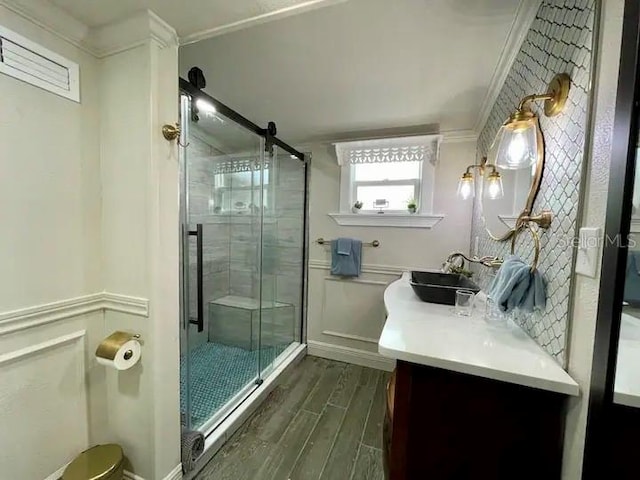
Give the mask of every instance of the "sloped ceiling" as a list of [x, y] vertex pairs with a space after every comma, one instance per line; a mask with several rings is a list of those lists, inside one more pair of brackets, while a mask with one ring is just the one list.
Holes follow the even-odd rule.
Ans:
[[278, 136], [290, 142], [302, 142], [339, 135], [349, 132], [423, 125], [438, 125], [441, 131], [470, 129], [474, 127], [516, 16], [519, 2], [512, 0], [351, 0], [335, 5], [180, 47], [180, 72], [185, 77], [191, 66], [199, 66], [205, 73], [208, 83], [206, 91], [260, 125], [272, 120], [278, 124]]

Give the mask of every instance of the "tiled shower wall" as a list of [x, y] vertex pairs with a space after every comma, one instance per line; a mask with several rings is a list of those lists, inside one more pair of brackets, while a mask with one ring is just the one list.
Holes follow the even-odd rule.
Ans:
[[[208, 334], [209, 302], [229, 294], [230, 286], [230, 264], [231, 228], [229, 222], [211, 223], [218, 219], [213, 216], [209, 203], [214, 187], [214, 179], [211, 166], [212, 157], [220, 153], [203, 141], [195, 134], [190, 136], [188, 151], [189, 183], [189, 207], [190, 229], [195, 230], [197, 223], [203, 223], [203, 282], [204, 304], [204, 331], [198, 334], [196, 325], [190, 325], [190, 341], [192, 347], [207, 340]], [[190, 265], [189, 269], [190, 293], [189, 305], [191, 318], [197, 316], [197, 277], [196, 238], [191, 236], [189, 257]]]
[[[533, 213], [538, 213], [543, 209], [553, 210], [554, 218], [551, 228], [541, 234], [541, 249], [539, 269], [548, 281], [546, 311], [530, 315], [515, 313], [515, 320], [550, 354], [564, 365], [567, 336], [567, 325], [573, 252], [569, 239], [576, 236], [576, 230], [589, 95], [592, 41], [596, 0], [544, 0], [511, 69], [478, 140], [478, 157], [486, 155], [499, 127], [517, 106], [521, 98], [529, 94], [546, 92], [549, 81], [558, 73], [569, 73], [572, 83], [566, 107], [560, 115], [550, 118], [544, 116], [541, 103], [533, 105], [539, 116], [545, 142], [545, 170]], [[478, 254], [502, 257], [510, 252], [510, 242], [501, 243], [491, 240], [485, 230], [477, 201], [474, 206], [472, 232], [472, 246], [478, 237]], [[533, 241], [524, 231], [516, 241], [516, 253], [528, 261], [532, 261]], [[482, 287], [486, 288], [491, 279], [487, 268], [476, 269], [477, 279]]]
[[[209, 201], [214, 188], [214, 170], [211, 163], [217, 158], [223, 158], [218, 151], [200, 139], [195, 131], [190, 137], [189, 154], [189, 184], [191, 229], [195, 229], [195, 223], [203, 223], [203, 280], [205, 331], [197, 334], [195, 325], [190, 328], [191, 347], [208, 340], [209, 302], [228, 295], [259, 299], [261, 285], [263, 302], [275, 301], [293, 305], [295, 310], [294, 321], [291, 327], [291, 338], [299, 338], [302, 300], [305, 171], [303, 163], [286, 155], [280, 155], [271, 162], [269, 191], [270, 203], [274, 208], [264, 215], [262, 272], [260, 276], [259, 260], [260, 218], [247, 215], [214, 215]], [[190, 251], [190, 308], [192, 318], [197, 311], [196, 240], [193, 236]]]
[[303, 163], [296, 159], [291, 159], [289, 155], [279, 155], [271, 162], [269, 192], [271, 209], [264, 215], [263, 233], [262, 276], [257, 268], [259, 231], [260, 225], [257, 221], [251, 224], [239, 225], [232, 221], [231, 232], [230, 277], [230, 294], [246, 297], [258, 298], [260, 285], [262, 281], [262, 296], [265, 301], [274, 301], [290, 304], [295, 307], [295, 330], [292, 334], [298, 336], [302, 301], [305, 171]]

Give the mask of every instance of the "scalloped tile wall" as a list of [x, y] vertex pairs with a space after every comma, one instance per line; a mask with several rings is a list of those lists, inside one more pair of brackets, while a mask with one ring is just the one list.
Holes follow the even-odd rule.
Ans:
[[[551, 228], [541, 236], [541, 254], [539, 267], [548, 281], [548, 298], [546, 312], [529, 315], [518, 313], [514, 319], [550, 354], [561, 364], [565, 364], [568, 317], [571, 288], [571, 274], [574, 252], [568, 239], [575, 237], [577, 220], [589, 97], [592, 46], [595, 6], [595, 0], [544, 0], [511, 69], [478, 141], [478, 152], [481, 157], [486, 154], [499, 127], [526, 94], [545, 92], [548, 83], [556, 73], [565, 72], [571, 74], [572, 84], [567, 105], [562, 115], [551, 118], [541, 115], [540, 121], [546, 143], [546, 165], [539, 193], [534, 206], [534, 213], [546, 208], [554, 212], [555, 217]], [[477, 202], [474, 206], [472, 230], [472, 245], [478, 236], [478, 251], [483, 254], [503, 256], [509, 252], [511, 242], [499, 243], [491, 240], [484, 229]], [[524, 236], [516, 244], [517, 253], [530, 260], [533, 247], [530, 237]], [[489, 271], [477, 270], [477, 277], [482, 287], [487, 287], [491, 279]]]

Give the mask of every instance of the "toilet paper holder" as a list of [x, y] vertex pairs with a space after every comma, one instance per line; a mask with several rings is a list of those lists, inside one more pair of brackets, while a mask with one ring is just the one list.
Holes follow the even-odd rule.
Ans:
[[[133, 355], [133, 351], [129, 349], [129, 350], [126, 351], [124, 355], [125, 360], [129, 360]], [[135, 339], [136, 340], [141, 344], [142, 344], [141, 339], [141, 335], [139, 334], [133, 334], [131, 337], [131, 339]]]
[[[141, 334], [120, 331], [116, 331], [101, 341], [97, 348], [95, 353], [96, 357], [99, 357], [112, 360], [120, 347], [131, 340], [135, 340], [143, 345]], [[132, 350], [129, 349], [124, 352], [124, 359], [127, 360], [131, 359], [134, 354]]]

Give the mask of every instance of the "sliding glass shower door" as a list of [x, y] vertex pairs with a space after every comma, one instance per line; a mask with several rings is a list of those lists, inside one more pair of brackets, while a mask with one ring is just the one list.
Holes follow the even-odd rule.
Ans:
[[200, 101], [193, 105], [189, 96], [182, 96], [182, 137], [188, 145], [182, 148], [183, 284], [182, 321], [181, 390], [183, 422], [187, 428], [206, 430], [227, 414], [231, 408], [250, 393], [260, 380], [260, 351], [261, 247], [263, 204], [268, 199], [262, 185], [268, 185], [268, 174], [263, 167], [265, 156], [264, 139], [216, 112], [213, 106]]
[[278, 358], [286, 357], [283, 353], [301, 340], [304, 274], [305, 214], [306, 164], [273, 144], [268, 150], [266, 163], [270, 181], [264, 187], [269, 199], [269, 208], [264, 210], [263, 222], [262, 289], [263, 306], [261, 327], [262, 363], [263, 374], [276, 367]]
[[183, 95], [181, 99], [181, 175], [182, 257], [181, 404], [183, 424], [186, 428], [208, 432], [257, 389], [262, 382], [300, 342], [303, 306], [306, 168], [305, 164], [223, 114], [202, 100]]

